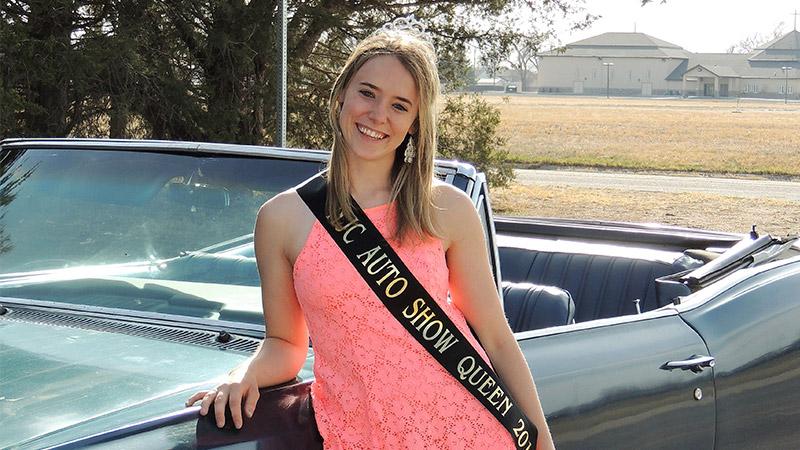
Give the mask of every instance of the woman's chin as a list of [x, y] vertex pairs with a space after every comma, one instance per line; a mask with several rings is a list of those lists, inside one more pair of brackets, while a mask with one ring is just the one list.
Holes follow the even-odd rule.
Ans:
[[373, 163], [382, 161], [393, 162], [395, 157], [395, 150], [388, 151], [384, 149], [378, 150], [373, 150], [366, 148], [362, 148], [357, 150], [354, 149], [350, 150], [351, 161], [356, 160]]

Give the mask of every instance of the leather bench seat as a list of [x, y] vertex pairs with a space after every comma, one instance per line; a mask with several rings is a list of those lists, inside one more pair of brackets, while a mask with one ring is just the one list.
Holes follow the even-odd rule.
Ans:
[[540, 286], [527, 283], [511, 283], [505, 282], [502, 284], [504, 303], [504, 308], [507, 319], [513, 332], [519, 332], [568, 324], [573, 323], [575, 305], [569, 293], [562, 289], [550, 286]]
[[574, 318], [576, 322], [626, 315], [636, 313], [635, 299], [639, 299], [642, 312], [658, 308], [655, 286], [655, 278], [699, 266], [700, 262], [677, 252], [630, 248], [620, 246], [506, 236], [500, 235], [497, 240], [503, 282], [522, 282], [559, 287], [569, 292], [575, 304]]

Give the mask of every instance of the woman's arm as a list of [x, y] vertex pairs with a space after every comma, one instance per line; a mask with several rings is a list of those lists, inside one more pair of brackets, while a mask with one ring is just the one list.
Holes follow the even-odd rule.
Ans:
[[444, 206], [442, 214], [447, 250], [447, 261], [450, 274], [450, 285], [453, 302], [463, 314], [475, 332], [490, 359], [493, 366], [522, 410], [538, 429], [537, 449], [554, 449], [554, 444], [539, 399], [530, 370], [508, 324], [500, 302], [491, 272], [482, 225], [471, 200], [460, 191], [450, 187], [440, 187], [440, 204]]
[[224, 427], [226, 406], [230, 408], [234, 424], [239, 429], [242, 425], [242, 412], [251, 417], [259, 397], [258, 389], [288, 381], [295, 377], [304, 363], [308, 347], [308, 333], [303, 315], [295, 295], [292, 276], [292, 266], [286, 251], [293, 235], [292, 226], [296, 227], [295, 220], [286, 220], [297, 215], [296, 203], [286, 194], [282, 194], [268, 201], [259, 211], [256, 222], [254, 236], [255, 254], [261, 282], [262, 303], [266, 327], [266, 335], [253, 357], [231, 371], [227, 381], [209, 391], [199, 391], [186, 401], [189, 406], [202, 398], [200, 414], [205, 415], [213, 402], [217, 426]]
[[290, 380], [296, 376], [305, 361], [308, 349], [308, 333], [304, 317], [295, 293], [292, 271], [293, 267], [288, 255], [290, 245], [298, 228], [298, 211], [299, 197], [294, 193], [283, 193], [267, 202], [260, 210], [257, 217], [254, 234], [255, 255], [261, 282], [262, 305], [264, 313], [266, 332], [264, 343], [286, 351], [277, 361], [258, 355], [261, 363], [257, 372], [260, 387], [269, 386]]

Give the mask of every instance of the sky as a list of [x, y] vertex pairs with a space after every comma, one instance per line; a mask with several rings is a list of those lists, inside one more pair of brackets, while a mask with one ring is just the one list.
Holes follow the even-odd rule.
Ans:
[[[563, 45], [607, 32], [633, 32], [635, 23], [636, 30], [677, 45], [694, 53], [723, 53], [731, 46], [754, 34], [771, 35], [773, 30], [783, 21], [783, 33], [791, 31], [794, 25], [794, 11], [800, 12], [800, 0], [668, 0], [663, 4], [658, 0], [641, 7], [641, 0], [585, 0], [586, 12], [601, 16], [588, 29], [576, 32], [564, 31], [558, 36]], [[800, 28], [800, 16], [796, 17]]]

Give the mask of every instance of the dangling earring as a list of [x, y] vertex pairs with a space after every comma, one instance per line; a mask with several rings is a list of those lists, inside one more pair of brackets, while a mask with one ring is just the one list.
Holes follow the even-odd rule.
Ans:
[[412, 135], [409, 134], [407, 145], [405, 149], [404, 156], [404, 162], [409, 163], [413, 162], [413, 157], [414, 159], [416, 153]]

